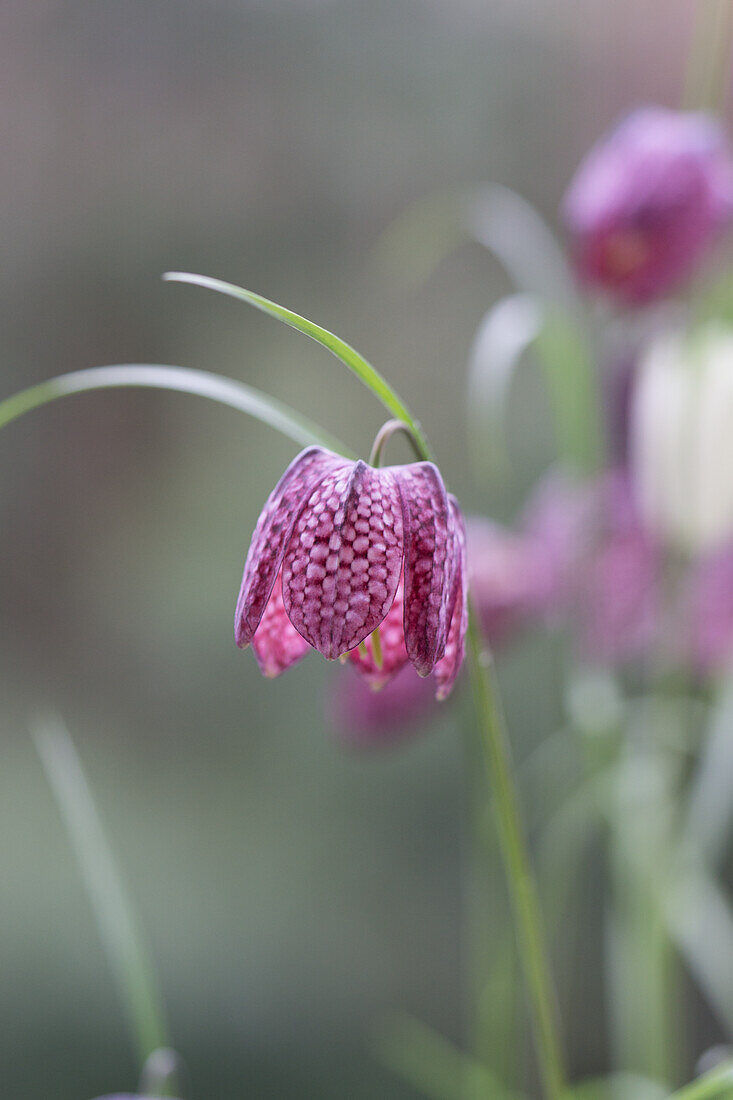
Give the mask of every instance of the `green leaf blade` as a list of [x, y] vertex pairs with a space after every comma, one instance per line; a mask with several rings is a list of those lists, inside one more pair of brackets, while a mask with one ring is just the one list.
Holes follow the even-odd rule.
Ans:
[[728, 1061], [673, 1094], [670, 1100], [730, 1100], [733, 1095], [733, 1062]]
[[514, 375], [527, 350], [537, 338], [543, 324], [543, 312], [540, 302], [530, 295], [516, 294], [501, 299], [488, 310], [477, 328], [469, 354], [468, 375], [466, 391], [469, 452], [476, 475], [480, 478], [495, 476], [497, 470], [505, 477], [510, 467], [507, 456], [505, 426], [509, 393]]
[[260, 295], [230, 283], [206, 276], [183, 272], [166, 272], [163, 277], [166, 281], [186, 283], [219, 292], [246, 303], [306, 335], [327, 349], [356, 375], [359, 379], [395, 417], [408, 425], [416, 436], [424, 458], [431, 459], [431, 453], [421, 427], [404, 402], [379, 372], [350, 345], [333, 333], [296, 313]]
[[344, 444], [321, 428], [274, 398], [242, 383], [209, 372], [188, 368], [150, 364], [121, 364], [68, 373], [30, 387], [0, 402], [0, 429], [24, 414], [57, 399], [78, 393], [109, 388], [153, 388], [201, 396], [246, 413], [303, 446], [319, 445], [350, 458], [355, 456]]
[[603, 467], [604, 451], [603, 429], [593, 354], [585, 333], [568, 314], [554, 310], [546, 312], [543, 325], [534, 344], [535, 351], [544, 370], [552, 408], [558, 446], [564, 458], [572, 468], [584, 475], [594, 475]]
[[30, 726], [30, 732], [59, 812], [78, 867], [106, 956], [117, 983], [119, 992], [141, 1060], [145, 1060], [154, 1050], [169, 1046], [164, 1008], [150, 952], [103, 827], [80, 759], [70, 735], [58, 715], [38, 717]]

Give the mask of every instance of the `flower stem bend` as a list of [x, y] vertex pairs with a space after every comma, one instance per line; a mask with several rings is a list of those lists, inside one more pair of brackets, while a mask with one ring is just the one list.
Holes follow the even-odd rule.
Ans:
[[561, 1100], [565, 1089], [565, 1079], [559, 1034], [559, 1015], [547, 953], [536, 886], [531, 867], [520, 811], [518, 795], [512, 774], [511, 757], [503, 715], [494, 681], [491, 658], [483, 645], [474, 611], [471, 608], [467, 636], [467, 651], [475, 705], [493, 793], [500, 846], [514, 915], [519, 956], [528, 992], [540, 1073], [546, 1100]]
[[401, 433], [407, 437], [416, 455], [419, 460], [429, 460], [429, 452], [421, 444], [419, 438], [409, 424], [397, 419], [393, 419], [386, 422], [379, 431], [374, 441], [369, 458], [369, 464], [376, 467], [381, 466], [382, 453], [384, 448], [393, 435]]

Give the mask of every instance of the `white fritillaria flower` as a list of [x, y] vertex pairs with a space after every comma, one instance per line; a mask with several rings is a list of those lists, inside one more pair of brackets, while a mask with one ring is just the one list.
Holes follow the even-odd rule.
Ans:
[[733, 534], [733, 330], [718, 323], [691, 334], [667, 334], [654, 340], [642, 358], [632, 408], [631, 439], [632, 474], [641, 512], [652, 531], [672, 546], [692, 554], [713, 549]]

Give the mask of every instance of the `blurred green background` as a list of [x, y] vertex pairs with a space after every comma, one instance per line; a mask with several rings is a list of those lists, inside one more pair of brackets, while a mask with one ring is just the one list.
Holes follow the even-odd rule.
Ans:
[[[28, 716], [39, 708], [58, 708], [74, 735], [159, 967], [175, 1042], [190, 1064], [195, 1097], [413, 1097], [374, 1057], [373, 1037], [387, 1011], [405, 1009], [459, 1041], [466, 1041], [465, 784], [458, 698], [427, 731], [385, 752], [361, 755], [340, 745], [327, 719], [330, 687], [342, 671], [311, 657], [279, 682], [266, 682], [231, 640], [233, 606], [249, 537], [262, 503], [295, 449], [266, 428], [196, 399], [168, 394], [115, 392], [74, 398], [15, 423], [0, 435], [0, 637], [3, 744], [0, 774], [0, 1058], [3, 1095], [18, 1100], [77, 1100], [135, 1086], [137, 1069], [120, 1008], [72, 856], [27, 733]], [[205, 272], [255, 289], [338, 331], [382, 369], [420, 414], [447, 477], [467, 508], [508, 519], [552, 454], [540, 384], [525, 373], [511, 404], [512, 473], [506, 484], [482, 486], [469, 478], [464, 448], [465, 363], [474, 327], [507, 283], [487, 253], [472, 245], [449, 257], [417, 292], [384, 283], [374, 262], [375, 241], [392, 219], [422, 195], [493, 179], [536, 202], [554, 225], [561, 192], [585, 149], [620, 113], [645, 100], [677, 104], [692, 7], [683, 0], [541, 0], [5, 0], [0, 9], [0, 130], [2, 394], [64, 371], [113, 362], [164, 362], [213, 369], [271, 391], [365, 452], [384, 416], [367, 394], [316, 345], [231, 301], [158, 279], [167, 268]], [[574, 1074], [600, 1071], [606, 1065], [599, 970], [600, 922], [571, 911], [554, 944]], [[557, 726], [560, 714], [558, 657], [546, 639], [531, 638], [499, 657], [515, 751], [520, 760]], [[592, 898], [599, 881], [591, 860], [584, 892]], [[496, 921], [503, 920], [503, 887], [496, 879]]]

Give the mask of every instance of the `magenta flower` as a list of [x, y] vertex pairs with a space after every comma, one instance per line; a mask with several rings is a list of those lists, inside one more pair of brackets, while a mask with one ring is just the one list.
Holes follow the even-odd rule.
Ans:
[[333, 685], [330, 703], [330, 722], [336, 734], [342, 742], [355, 748], [366, 749], [388, 746], [417, 732], [431, 713], [438, 710], [431, 678], [420, 678], [407, 663], [387, 682], [378, 691], [364, 678], [344, 670]]
[[540, 481], [526, 506], [522, 520], [523, 538], [532, 555], [534, 573], [532, 611], [537, 611], [553, 619], [564, 617], [572, 600], [580, 566], [588, 554], [597, 520], [597, 485], [554, 471]]
[[696, 668], [703, 673], [712, 674], [730, 669], [733, 658], [733, 546], [729, 544], [722, 549], [714, 552], [702, 560], [690, 578], [688, 601], [692, 661]]
[[551, 577], [547, 553], [540, 540], [510, 531], [486, 518], [470, 517], [467, 521], [467, 541], [469, 573], [472, 596], [484, 637], [493, 646], [504, 640], [507, 635], [546, 606]]
[[364, 647], [353, 659], [368, 680], [384, 682], [409, 660], [421, 677], [435, 673], [439, 698], [449, 694], [463, 657], [463, 639], [467, 625], [465, 543], [462, 517], [455, 499], [448, 496], [437, 468], [427, 461], [398, 467], [374, 468], [361, 461], [352, 462], [317, 446], [303, 451], [288, 468], [263, 509], [249, 548], [236, 611], [235, 636], [240, 648], [252, 644], [260, 667], [266, 675], [275, 676], [300, 659], [311, 646], [330, 660]]
[[642, 655], [653, 645], [661, 624], [660, 594], [661, 558], [658, 544], [642, 522], [632, 494], [628, 479], [623, 472], [613, 471], [600, 478], [597, 487], [597, 511], [592, 549], [578, 572], [576, 612], [580, 621], [580, 642], [585, 655], [601, 661], [622, 661]]
[[564, 198], [564, 217], [570, 233], [574, 261], [581, 280], [590, 286], [605, 290], [626, 304], [640, 304], [658, 297], [686, 278], [730, 216], [733, 196], [731, 165], [722, 129], [710, 116], [653, 108], [637, 109], [591, 150], [579, 168]]

